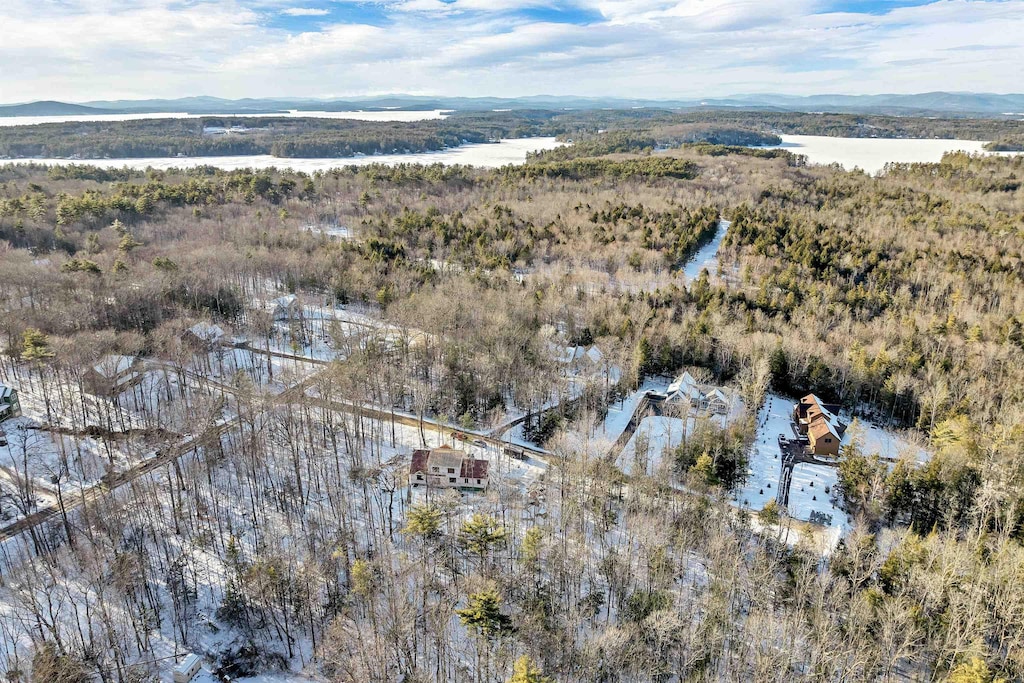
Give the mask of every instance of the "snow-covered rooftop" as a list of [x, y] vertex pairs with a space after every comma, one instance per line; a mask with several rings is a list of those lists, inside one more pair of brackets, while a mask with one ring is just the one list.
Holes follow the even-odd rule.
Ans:
[[136, 362], [136, 358], [117, 354], [111, 354], [102, 358], [93, 368], [95, 372], [105, 377], [112, 378], [117, 376], [131, 369]]

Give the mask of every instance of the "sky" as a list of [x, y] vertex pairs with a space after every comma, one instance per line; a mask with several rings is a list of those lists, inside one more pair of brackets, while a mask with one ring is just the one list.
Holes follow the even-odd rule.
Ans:
[[207, 95], [223, 97], [343, 97], [397, 93], [457, 96], [583, 95], [654, 99], [717, 97], [743, 93], [832, 94], [912, 93], [933, 91], [1022, 92], [1024, 83], [1024, 0], [553, 0], [207, 0], [0, 0], [0, 103], [53, 99], [65, 101]]

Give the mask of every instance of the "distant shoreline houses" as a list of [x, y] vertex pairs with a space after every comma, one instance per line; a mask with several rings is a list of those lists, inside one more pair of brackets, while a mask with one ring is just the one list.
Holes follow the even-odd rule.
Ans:
[[431, 450], [421, 449], [413, 452], [409, 470], [410, 482], [413, 487], [424, 485], [428, 487], [478, 491], [486, 490], [489, 480], [488, 476], [489, 464], [487, 460], [474, 458], [464, 451], [445, 445]]

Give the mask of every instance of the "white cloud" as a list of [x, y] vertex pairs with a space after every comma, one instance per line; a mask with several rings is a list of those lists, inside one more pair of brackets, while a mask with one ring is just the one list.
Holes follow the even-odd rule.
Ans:
[[296, 17], [309, 17], [326, 16], [331, 14], [330, 10], [326, 9], [297, 7], [291, 7], [282, 10], [280, 14]]
[[[1019, 91], [1024, 79], [1024, 47], [1008, 38], [1024, 34], [1024, 0], [944, 0], [876, 15], [821, 11], [820, 0], [757, 3], [753, 0], [577, 0], [576, 9], [586, 25], [539, 20], [548, 4], [533, 0], [388, 0], [372, 5], [351, 1], [344, 15], [357, 17], [348, 24], [330, 20], [328, 11], [305, 7], [297, 0], [62, 0], [0, 0], [0, 65], [0, 102], [40, 99], [88, 100], [101, 98], [213, 94], [228, 97], [285, 95], [312, 96], [396, 92], [472, 95], [571, 94], [660, 98], [727, 95], [742, 92], [918, 92], [930, 90]], [[304, 31], [288, 32], [273, 21], [280, 15], [311, 18]]]

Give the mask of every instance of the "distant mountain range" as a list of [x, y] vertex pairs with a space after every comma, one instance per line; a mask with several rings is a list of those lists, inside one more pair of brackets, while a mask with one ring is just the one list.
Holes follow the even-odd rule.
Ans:
[[94, 101], [81, 103], [46, 101], [0, 106], [0, 116], [49, 116], [160, 113], [182, 113], [215, 115], [276, 113], [290, 110], [315, 111], [372, 110], [394, 109], [479, 111], [497, 109], [601, 109], [653, 108], [668, 109], [730, 108], [806, 112], [827, 112], [902, 115], [940, 115], [974, 117], [1024, 116], [1024, 94], [1011, 94], [930, 92], [918, 94], [844, 95], [793, 96], [773, 94], [740, 95], [723, 98], [664, 100], [561, 96], [534, 96], [509, 98], [487, 97], [435, 97], [396, 95], [339, 99], [283, 98], [238, 99], [234, 100], [203, 96], [169, 99]]

